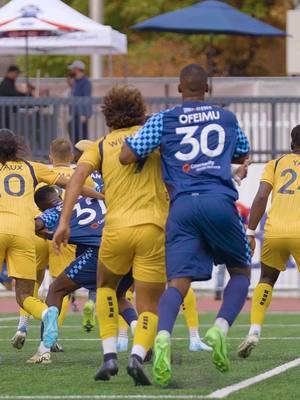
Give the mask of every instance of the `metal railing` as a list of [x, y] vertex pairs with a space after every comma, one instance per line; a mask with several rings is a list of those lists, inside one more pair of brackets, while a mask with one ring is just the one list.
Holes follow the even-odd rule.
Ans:
[[[69, 136], [73, 142], [86, 137], [95, 139], [106, 134], [107, 130], [101, 108], [101, 98], [39, 98], [23, 97], [17, 98], [9, 97], [0, 97], [0, 128], [7, 127], [26, 138], [32, 149], [33, 157], [40, 160], [47, 158], [50, 143], [54, 138]], [[248, 98], [228, 97], [209, 98], [208, 102], [226, 107], [236, 113], [240, 124], [250, 140], [252, 149], [252, 159], [256, 162], [264, 162], [276, 157], [289, 150], [290, 146], [290, 132], [292, 127], [300, 123], [300, 97], [276, 98], [252, 97]], [[163, 109], [172, 107], [180, 103], [180, 98], [146, 98], [147, 105], [149, 113], [157, 112]], [[89, 117], [87, 124], [81, 121], [81, 115]]]

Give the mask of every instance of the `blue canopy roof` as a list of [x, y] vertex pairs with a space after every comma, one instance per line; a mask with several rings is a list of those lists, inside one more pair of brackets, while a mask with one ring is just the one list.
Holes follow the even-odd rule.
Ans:
[[141, 31], [159, 31], [174, 32], [186, 34], [219, 34], [261, 36], [286, 36], [286, 32], [267, 24], [244, 13], [223, 2], [215, 0], [206, 0], [189, 7], [166, 13], [149, 19], [132, 27], [133, 29]]

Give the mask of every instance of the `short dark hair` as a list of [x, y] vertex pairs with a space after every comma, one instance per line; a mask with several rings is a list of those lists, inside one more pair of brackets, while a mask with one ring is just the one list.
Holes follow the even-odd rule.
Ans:
[[24, 142], [22, 138], [14, 134], [15, 133], [8, 129], [0, 129], [0, 163], [4, 164], [10, 161], [20, 161], [21, 157], [25, 155], [27, 151], [27, 147]]
[[52, 140], [50, 147], [50, 150], [53, 155], [60, 161], [64, 162], [65, 160], [70, 158], [72, 155], [73, 148], [72, 144], [69, 139], [59, 138]]
[[21, 71], [19, 67], [17, 65], [13, 64], [11, 65], [7, 68], [7, 72], [16, 72], [20, 73]]
[[291, 132], [291, 149], [293, 150], [295, 148], [300, 148], [300, 125], [298, 125], [294, 127]]
[[136, 88], [126, 86], [122, 87], [114, 87], [104, 96], [102, 108], [107, 124], [110, 128], [117, 129], [128, 128], [137, 125], [141, 125], [145, 123], [146, 106], [140, 91]]
[[53, 195], [58, 195], [58, 192], [56, 187], [52, 185], [46, 185], [44, 186], [43, 186], [36, 191], [34, 195], [34, 200], [39, 209], [43, 210], [45, 205], [49, 200], [50, 202]]
[[205, 92], [207, 87], [208, 75], [207, 71], [199, 64], [189, 64], [182, 69], [180, 73], [180, 82], [182, 89], [182, 91], [190, 93], [197, 92], [195, 93], [201, 92]]

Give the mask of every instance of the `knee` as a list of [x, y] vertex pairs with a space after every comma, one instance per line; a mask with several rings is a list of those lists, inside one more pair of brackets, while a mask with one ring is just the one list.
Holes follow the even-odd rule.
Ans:
[[190, 287], [191, 283], [190, 279], [186, 278], [182, 279], [175, 279], [169, 282], [168, 286], [171, 287], [176, 288], [180, 293], [183, 299], [185, 298], [187, 294]]
[[230, 277], [240, 275], [247, 277], [249, 279], [249, 283], [250, 285], [251, 272], [251, 268], [249, 267], [246, 267], [242, 268], [233, 268], [229, 269]]

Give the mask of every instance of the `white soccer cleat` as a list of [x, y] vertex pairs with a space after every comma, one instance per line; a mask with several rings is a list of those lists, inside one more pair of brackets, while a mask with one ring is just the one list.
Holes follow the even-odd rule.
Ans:
[[210, 352], [212, 351], [212, 348], [204, 343], [200, 338], [196, 339], [190, 339], [189, 350], [193, 352], [199, 352], [203, 351]]
[[128, 336], [127, 338], [123, 337], [118, 337], [117, 346], [117, 352], [127, 352], [128, 350], [128, 342], [129, 344]]
[[252, 335], [248, 335], [243, 342], [239, 345], [238, 352], [238, 356], [242, 358], [248, 358], [250, 355], [253, 349], [257, 346], [259, 341], [259, 337], [256, 335], [250, 334]]
[[26, 361], [26, 363], [31, 364], [49, 364], [53, 361], [51, 361], [51, 356], [49, 352], [48, 352], [41, 354], [40, 352], [36, 352], [31, 358]]
[[22, 329], [24, 327], [20, 327], [22, 328], [16, 332], [12, 339], [11, 338], [11, 343], [13, 347], [19, 350], [22, 349], [25, 343], [27, 334], [27, 330], [26, 329]]

